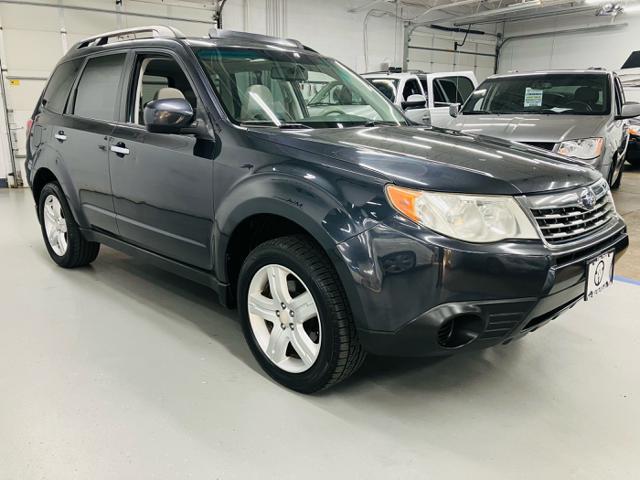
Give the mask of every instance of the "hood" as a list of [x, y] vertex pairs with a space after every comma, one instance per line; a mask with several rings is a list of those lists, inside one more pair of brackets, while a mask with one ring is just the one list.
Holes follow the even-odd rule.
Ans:
[[599, 174], [582, 162], [551, 154], [542, 150], [495, 138], [483, 137], [429, 127], [409, 127], [382, 126], [360, 128], [300, 130], [252, 129], [252, 134], [290, 148], [286, 154], [304, 161], [319, 155], [351, 164], [353, 168], [364, 173], [374, 174], [401, 185], [429, 190], [468, 193], [513, 195], [571, 188], [591, 183], [600, 178]]
[[450, 128], [467, 133], [492, 136], [520, 142], [531, 142], [556, 143], [566, 140], [602, 136], [598, 133], [608, 120], [607, 116], [543, 114], [489, 115], [461, 114], [450, 124]]

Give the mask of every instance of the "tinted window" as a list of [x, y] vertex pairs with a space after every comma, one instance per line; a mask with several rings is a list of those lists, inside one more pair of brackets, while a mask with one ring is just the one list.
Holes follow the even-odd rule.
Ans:
[[116, 109], [119, 102], [119, 84], [125, 57], [125, 53], [115, 55], [108, 55], [89, 59], [83, 72], [76, 90], [74, 109], [74, 114], [82, 117], [110, 121], [115, 120]]
[[408, 96], [416, 94], [423, 95], [419, 85], [417, 80], [413, 79], [408, 79], [405, 83], [403, 90], [403, 96], [406, 101], [410, 97]]
[[63, 113], [68, 96], [74, 81], [82, 64], [82, 59], [66, 62], [58, 66], [52, 75], [44, 93], [42, 103], [48, 110], [58, 113]]
[[610, 88], [609, 77], [605, 74], [545, 74], [541, 75], [521, 75], [490, 79], [484, 82], [471, 96], [462, 109], [465, 114], [472, 113], [533, 113], [581, 115], [599, 115], [608, 114], [610, 110]]
[[454, 76], [456, 77], [448, 77], [438, 78], [434, 80], [434, 102], [442, 104], [463, 103], [467, 99], [474, 89], [473, 83], [466, 77]]

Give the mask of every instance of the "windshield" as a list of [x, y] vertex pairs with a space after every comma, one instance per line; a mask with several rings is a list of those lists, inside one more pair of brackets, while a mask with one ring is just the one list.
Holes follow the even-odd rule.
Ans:
[[465, 114], [511, 114], [520, 113], [586, 115], [604, 115], [610, 112], [610, 89], [607, 74], [545, 74], [543, 75], [527, 75], [490, 79], [484, 82], [471, 95], [461, 111]]
[[312, 54], [272, 49], [217, 48], [196, 48], [195, 51], [227, 113], [234, 122], [246, 125], [275, 125], [281, 127], [343, 128], [349, 126], [386, 124], [405, 125], [407, 120], [378, 91], [365, 80], [335, 60]]

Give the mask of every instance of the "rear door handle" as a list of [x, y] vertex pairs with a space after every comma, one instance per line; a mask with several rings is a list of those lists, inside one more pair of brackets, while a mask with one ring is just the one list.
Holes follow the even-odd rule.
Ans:
[[61, 142], [63, 142], [67, 140], [67, 136], [63, 133], [65, 132], [61, 130], [62, 131], [57, 131], [59, 132], [54, 135], [54, 138]]
[[129, 154], [130, 150], [127, 148], [123, 142], [118, 142], [117, 144], [110, 146], [110, 150], [115, 153], [119, 156], [122, 157]]

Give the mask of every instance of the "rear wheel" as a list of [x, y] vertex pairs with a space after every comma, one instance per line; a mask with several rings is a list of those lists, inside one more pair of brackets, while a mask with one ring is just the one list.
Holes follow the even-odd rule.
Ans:
[[310, 393], [326, 388], [347, 378], [358, 369], [365, 357], [365, 353], [358, 341], [349, 306], [338, 278], [326, 255], [308, 238], [296, 235], [274, 239], [261, 244], [249, 254], [240, 271], [238, 290], [239, 305], [245, 337], [255, 357], [265, 371], [278, 382], [296, 391]]
[[81, 233], [59, 184], [54, 181], [45, 185], [40, 193], [38, 209], [42, 233], [49, 255], [60, 266], [66, 268], [72, 268], [86, 265], [92, 262], [97, 257], [100, 247], [99, 243], [87, 241]]

